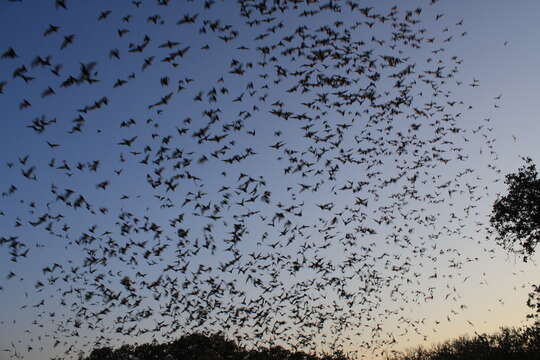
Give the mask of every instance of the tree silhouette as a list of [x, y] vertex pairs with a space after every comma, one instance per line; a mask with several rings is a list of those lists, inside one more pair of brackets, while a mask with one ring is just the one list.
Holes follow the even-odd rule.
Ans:
[[438, 344], [433, 345], [429, 348], [420, 347], [406, 351], [406, 352], [389, 358], [389, 360], [452, 360], [456, 359], [463, 360], [511, 360], [538, 359], [540, 354], [540, 328], [534, 327], [513, 328], [503, 327], [497, 332], [492, 334], [476, 334], [474, 337], [464, 336]]
[[[506, 175], [505, 183], [508, 187], [508, 194], [498, 199], [494, 204], [490, 222], [496, 232], [496, 242], [508, 251], [525, 256], [522, 258], [526, 263], [529, 256], [533, 255], [540, 240], [540, 181], [536, 167], [531, 158], [527, 157], [522, 159], [526, 162], [517, 172]], [[526, 304], [535, 312], [526, 316], [535, 319], [535, 327], [540, 327], [540, 285], [534, 285]]]
[[527, 306], [533, 310], [533, 313], [527, 315], [527, 318], [531, 319], [535, 319], [535, 326], [539, 328], [540, 330], [540, 285], [533, 285], [532, 287], [533, 289], [531, 293], [529, 293], [529, 296], [527, 302]]
[[132, 345], [124, 345], [117, 349], [107, 347], [95, 349], [83, 360], [121, 360], [125, 359], [140, 360], [162, 359], [167, 360], [281, 360], [349, 360], [349, 358], [340, 352], [318, 356], [299, 351], [293, 352], [278, 346], [253, 350], [248, 350], [219, 334], [205, 335], [196, 333], [183, 336], [174, 341], [167, 343], [147, 343], [136, 346]]
[[[149, 360], [153, 359], [176, 360], [321, 360], [351, 360], [347, 356], [340, 352], [318, 356], [300, 351], [293, 352], [278, 346], [249, 350], [218, 334], [205, 335], [201, 334], [190, 334], [181, 337], [174, 341], [160, 344], [155, 342], [139, 345], [124, 345], [114, 350], [110, 347], [94, 349], [90, 355], [82, 360]], [[489, 360], [509, 360], [538, 359], [540, 354], [540, 327], [532, 327], [514, 328], [502, 327], [498, 332], [491, 334], [477, 334], [473, 337], [463, 336], [426, 348], [421, 346], [386, 358], [388, 360], [476, 360], [480, 359]]]
[[525, 165], [519, 168], [517, 172], [506, 175], [505, 184], [508, 185], [508, 194], [496, 200], [494, 204], [490, 222], [496, 232], [496, 242], [506, 250], [510, 252], [524, 256], [525, 263], [528, 257], [533, 254], [537, 245], [540, 240], [540, 181], [536, 167], [531, 158], [524, 158]]

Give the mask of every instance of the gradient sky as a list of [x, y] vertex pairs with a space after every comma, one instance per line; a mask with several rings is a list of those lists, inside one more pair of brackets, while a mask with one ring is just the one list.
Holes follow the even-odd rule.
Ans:
[[[139, 10], [128, 1], [69, 1], [69, 10], [55, 9], [54, 1], [24, 1], [0, 3], [0, 52], [13, 46], [20, 58], [0, 60], [0, 81], [8, 81], [0, 100], [2, 119], [0, 127], [0, 193], [14, 184], [19, 188], [14, 195], [0, 197], [0, 236], [17, 235], [31, 246], [28, 258], [11, 261], [7, 245], [0, 248], [0, 305], [0, 349], [12, 349], [11, 342], [26, 359], [39, 359], [65, 349], [62, 344], [54, 351], [45, 336], [57, 326], [48, 319], [38, 319], [43, 328], [32, 325], [37, 312], [31, 307], [42, 298], [47, 299], [46, 311], [73, 317], [69, 310], [59, 305], [60, 295], [54, 286], [46, 287], [37, 294], [33, 284], [43, 278], [41, 269], [54, 262], [75, 266], [82, 261], [84, 254], [61, 239], [29, 226], [29, 202], [37, 202], [36, 216], [42, 214], [51, 198], [51, 184], [83, 191], [95, 204], [106, 204], [112, 215], [92, 216], [80, 210], [64, 210], [74, 238], [94, 224], [102, 231], [113, 226], [120, 208], [148, 216], [155, 222], [165, 224], [180, 211], [177, 203], [173, 209], [161, 209], [146, 183], [145, 170], [117, 142], [137, 135], [137, 151], [151, 141], [151, 133], [173, 131], [187, 117], [193, 117], [191, 130], [205, 123], [200, 114], [204, 108], [221, 106], [224, 121], [234, 121], [238, 111], [258, 103], [256, 97], [239, 104], [225, 99], [216, 105], [200, 104], [191, 101], [198, 91], [221, 86], [216, 81], [224, 74], [231, 99], [245, 91], [246, 79], [227, 74], [232, 58], [241, 58], [243, 62], [260, 61], [256, 50], [238, 54], [237, 46], [257, 47], [256, 32], [245, 26], [232, 3], [219, 1], [211, 11], [200, 18], [217, 19], [240, 30], [240, 38], [229, 44], [210, 36], [197, 35], [200, 24], [179, 27], [173, 24], [185, 14], [200, 11], [201, 4], [196, 2], [173, 2], [163, 17], [168, 23], [162, 27], [143, 21], [147, 17], [164, 11], [152, 1], [146, 1]], [[453, 86], [453, 96], [473, 106], [461, 119], [463, 127], [475, 128], [479, 123], [489, 127], [500, 172], [494, 172], [488, 165], [495, 163], [481, 137], [463, 145], [470, 156], [466, 166], [474, 169], [489, 193], [477, 205], [478, 216], [463, 220], [466, 225], [460, 237], [440, 239], [439, 249], [457, 249], [461, 258], [479, 258], [457, 271], [444, 266], [453, 253], [441, 255], [439, 260], [414, 269], [423, 274], [422, 288], [435, 287], [435, 299], [424, 303], [393, 303], [384, 293], [382, 310], [400, 308], [407, 318], [421, 321], [422, 336], [412, 331], [399, 339], [395, 349], [441, 341], [467, 333], [496, 331], [499, 326], [517, 326], [523, 324], [528, 310], [525, 304], [530, 285], [538, 280], [538, 270], [533, 260], [526, 264], [496, 247], [474, 223], [486, 220], [497, 194], [504, 192], [503, 176], [521, 166], [520, 156], [529, 156], [539, 164], [537, 99], [539, 94], [540, 30], [537, 25], [540, 3], [532, 0], [515, 3], [500, 0], [464, 1], [441, 0], [431, 7], [428, 1], [406, 2], [410, 8], [422, 6], [421, 24], [438, 39], [434, 47], [441, 46], [446, 25], [455, 40], [444, 44], [446, 56], [456, 55], [463, 60], [458, 77], [467, 84], [478, 78], [480, 87]], [[283, 129], [283, 141], [301, 148], [305, 143], [297, 126], [272, 117], [262, 110], [246, 128], [234, 135], [240, 149], [251, 146], [258, 154], [235, 167], [215, 161], [196, 167], [196, 175], [202, 177], [206, 189], [218, 190], [222, 185], [234, 186], [239, 173], [265, 177], [276, 201], [290, 202], [286, 188], [311, 179], [287, 178], [281, 174], [282, 165], [268, 146], [276, 142], [273, 131]], [[57, 86], [67, 75], [77, 73], [80, 62], [96, 61], [99, 84], [75, 86], [63, 91]], [[315, 196], [304, 193], [296, 199], [304, 202], [305, 223], [315, 222], [320, 213], [315, 204], [330, 200], [341, 206], [351, 200], [342, 194], [335, 196], [330, 192]], [[53, 157], [59, 167], [64, 159], [71, 164], [101, 159], [98, 173], [76, 172], [69, 177], [46, 166]], [[79, 108], [103, 97], [108, 96], [111, 104], [87, 115], [83, 133], [67, 134]], [[178, 79], [195, 78], [195, 84], [173, 99], [162, 116], [146, 107], [174, 89]], [[156, 47], [167, 40], [182, 42], [180, 47], [191, 46], [187, 54], [174, 69], [159, 60], [167, 52]], [[48, 69], [31, 68], [30, 64], [35, 55], [52, 55], [54, 65], [63, 62], [62, 77], [55, 78]], [[284, 96], [277, 87], [269, 90], [268, 104], [280, 99], [300, 113], [302, 97], [296, 94]], [[127, 42], [140, 43], [146, 33], [152, 34], [151, 53], [128, 55]], [[58, 122], [41, 134], [36, 134], [26, 126], [41, 114]], [[24, 169], [35, 166], [38, 181], [32, 182], [21, 176], [19, 159], [28, 154], [30, 159]], [[11, 76], [14, 68], [26, 63], [29, 74], [37, 78], [28, 85]], [[378, 317], [386, 333], [398, 333], [396, 318], [383, 319], [382, 314]], [[389, 11], [394, 1], [361, 1], [381, 12]], [[192, 264], [226, 261], [227, 255], [206, 255], [196, 258]], [[127, 79], [131, 72], [137, 73], [136, 79], [117, 90], [111, 87], [117, 78]], [[365, 34], [365, 39], [389, 36], [389, 29], [383, 26]], [[175, 144], [187, 151], [201, 151], [197, 141], [188, 138], [185, 143]], [[450, 208], [442, 203], [438, 226], [448, 225]], [[375, 246], [376, 253], [399, 253], [399, 249], [380, 243]], [[436, 170], [445, 178], [454, 178], [457, 168], [450, 166]], [[74, 44], [60, 51], [63, 35], [76, 34]], [[177, 202], [190, 191], [199, 191], [197, 182], [175, 194]], [[49, 24], [62, 26], [58, 33], [44, 38], [42, 34]], [[144, 72], [140, 72], [143, 59], [155, 54], [154, 65]], [[307, 20], [313, 26], [335, 20], [329, 15]], [[440, 274], [453, 274], [455, 278], [427, 279], [435, 266]], [[164, 73], [171, 77], [171, 90], [160, 87], [159, 79]], [[445, 298], [447, 284], [457, 287], [458, 299]], [[266, 229], [256, 224], [249, 230], [253, 238], [259, 238]], [[122, 60], [110, 60], [107, 53], [115, 47], [121, 50]], [[39, 95], [48, 86], [53, 86], [57, 94], [43, 100]], [[115, 30], [125, 26], [131, 30], [120, 43]], [[107, 179], [112, 181], [107, 191], [98, 191], [94, 185]], [[188, 225], [200, 229], [206, 221], [191, 216]], [[99, 12], [106, 9], [113, 11], [107, 21], [97, 22]], [[138, 122], [133, 128], [119, 128], [119, 123], [132, 118]], [[336, 260], [345, 255], [330, 247], [325, 255]], [[121, 17], [132, 12], [135, 25], [121, 24]], [[343, 171], [343, 178], [363, 178], [351, 168]], [[283, 16], [285, 27], [296, 28], [295, 17]], [[118, 160], [120, 150], [133, 160], [121, 165]], [[19, 110], [21, 99], [27, 99], [33, 104], [29, 109]], [[255, 243], [247, 243], [241, 249], [247, 252], [256, 250]], [[410, 55], [425, 62], [425, 50]], [[456, 199], [455, 210], [468, 204], [463, 199]], [[112, 170], [124, 167], [124, 174], [116, 178]], [[149, 117], [160, 123], [159, 130], [146, 121]], [[355, 14], [342, 14], [345, 21], [354, 21]], [[294, 254], [294, 248], [278, 250], [283, 254]], [[51, 150], [45, 141], [62, 145]], [[19, 228], [13, 227], [18, 218], [25, 224]], [[4, 277], [11, 271], [17, 275], [12, 279]], [[28, 344], [35, 348], [33, 352], [25, 353]], [[127, 201], [118, 199], [124, 194], [131, 196]], [[0, 352], [0, 359], [8, 358], [7, 352]], [[418, 235], [427, 235], [429, 231], [420, 229]], [[249, 136], [245, 131], [255, 131], [257, 136]], [[436, 14], [445, 14], [440, 20], [435, 21]], [[463, 26], [456, 28], [455, 24], [463, 19]], [[459, 36], [458, 31], [467, 31], [467, 36]], [[120, 264], [109, 268], [122, 271]], [[211, 50], [199, 50], [208, 43]], [[361, 350], [368, 357], [375, 354]], [[391, 165], [384, 167], [391, 174]]]

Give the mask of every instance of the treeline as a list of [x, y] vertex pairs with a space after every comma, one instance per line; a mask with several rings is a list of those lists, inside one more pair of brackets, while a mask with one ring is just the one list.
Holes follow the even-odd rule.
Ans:
[[[341, 352], [319, 356], [298, 351], [293, 352], [280, 347], [273, 347], [256, 350], [248, 350], [232, 341], [220, 335], [211, 335], [193, 334], [184, 336], [174, 341], [160, 344], [156, 343], [137, 345], [125, 345], [116, 349], [108, 347], [93, 350], [84, 360], [219, 360], [352, 360]], [[503, 327], [498, 332], [491, 334], [479, 334], [472, 337], [464, 336], [428, 347], [421, 346], [387, 358], [387, 360], [519, 360], [540, 359], [540, 326], [530, 326], [532, 327], [514, 328]]]
[[156, 343], [143, 344], [138, 346], [126, 345], [114, 350], [108, 347], [93, 350], [91, 354], [83, 360], [280, 360], [284, 359], [297, 360], [349, 360], [351, 359], [340, 353], [329, 355], [317, 356], [301, 352], [292, 352], [281, 347], [273, 347], [256, 350], [248, 350], [232, 341], [218, 334], [207, 336], [200, 334], [193, 334], [184, 336], [172, 342], [160, 344]]
[[536, 360], [540, 359], [540, 327], [536, 325], [531, 327], [515, 328], [502, 327], [498, 332], [491, 334], [479, 334], [472, 337], [464, 336], [428, 347], [421, 346], [394, 357], [390, 357], [389, 360], [530, 360]]

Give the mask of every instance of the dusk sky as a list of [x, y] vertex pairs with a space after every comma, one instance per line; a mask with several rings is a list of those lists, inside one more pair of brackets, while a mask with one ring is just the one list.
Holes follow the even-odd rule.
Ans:
[[[421, 344], [427, 345], [462, 335], [496, 331], [501, 326], [526, 325], [527, 295], [539, 277], [534, 257], [526, 263], [497, 246], [487, 230], [493, 201], [505, 191], [504, 175], [519, 168], [525, 155], [540, 163], [538, 112], [540, 39], [539, 1], [464, 0], [279, 2], [235, 1], [160, 1], [5, 0], [0, 3], [0, 194], [0, 359], [74, 357], [95, 347], [169, 340], [190, 331], [220, 331], [247, 344], [277, 344], [321, 351], [334, 345], [368, 360]], [[270, 10], [275, 2], [283, 9]]]

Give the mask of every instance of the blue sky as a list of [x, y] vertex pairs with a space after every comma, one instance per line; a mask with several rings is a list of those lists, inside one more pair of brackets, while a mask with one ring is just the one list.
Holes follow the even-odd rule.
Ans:
[[[168, 225], [170, 220], [185, 213], [184, 228], [190, 228], [190, 241], [204, 242], [204, 226], [212, 223], [217, 249], [213, 255], [208, 248], [190, 259], [189, 270], [195, 272], [200, 264], [216, 267], [232, 258], [225, 242], [240, 214], [259, 210], [244, 223], [248, 232], [238, 246], [241, 253], [259, 252], [300, 259], [302, 243], [324, 244], [324, 234], [335, 240], [354, 230], [341, 222], [337, 229], [323, 230], [334, 216], [316, 206], [333, 201], [335, 211], [347, 214], [354, 201], [351, 193], [335, 190], [349, 181], [367, 181], [371, 186], [397, 173], [396, 164], [411, 158], [381, 151], [377, 168], [382, 174], [366, 178], [366, 165], [342, 165], [336, 179], [314, 174], [284, 173], [289, 156], [282, 149], [298, 150], [290, 156], [314, 161], [309, 146], [321, 146], [306, 137], [301, 120], [285, 120], [271, 115], [272, 103], [281, 100], [289, 111], [321, 117], [313, 122], [313, 130], [335, 129], [337, 123], [353, 122], [345, 134], [343, 148], [357, 149], [365, 144], [353, 142], [365, 130], [362, 116], [341, 116], [333, 109], [321, 114], [300, 104], [314, 95], [285, 92], [294, 83], [291, 75], [274, 84], [277, 72], [269, 57], [263, 57], [257, 47], [289, 34], [304, 22], [312, 29], [341, 20], [347, 25], [364, 18], [360, 13], [325, 14], [301, 19], [289, 12], [271, 23], [284, 25], [261, 41], [254, 38], [269, 26], [248, 27], [238, 15], [237, 3], [219, 1], [207, 12], [196, 2], [175, 2], [164, 8], [149, 0], [138, 9], [129, 1], [68, 2], [69, 10], [56, 9], [53, 1], [0, 3], [2, 53], [11, 47], [18, 53], [17, 59], [0, 59], [0, 81], [7, 81], [0, 102], [3, 112], [0, 128], [1, 177], [0, 192], [6, 192], [13, 183], [18, 191], [0, 199], [0, 237], [16, 236], [30, 248], [28, 256], [13, 262], [5, 244], [0, 253], [2, 274], [15, 273], [13, 279], [1, 279], [0, 301], [6, 309], [0, 317], [0, 348], [10, 348], [12, 340], [22, 354], [30, 343], [34, 349], [25, 358], [39, 358], [39, 345], [51, 356], [74, 343], [77, 350], [96, 337], [96, 333], [82, 327], [80, 340], [56, 332], [63, 342], [54, 350], [46, 336], [57, 330], [58, 324], [72, 324], [74, 306], [62, 306], [61, 300], [76, 304], [76, 296], [60, 293], [94, 278], [87, 272], [70, 284], [45, 286], [36, 293], [35, 282], [44, 279], [43, 268], [57, 262], [66, 269], [82, 265], [87, 252], [75, 242], [95, 224], [97, 233], [113, 232], [109, 235], [121, 245], [130, 240], [156, 245], [149, 234], [122, 234], [117, 223], [119, 213], [130, 212], [142, 219], [145, 215], [164, 230], [164, 236], [175, 237], [176, 230]], [[535, 21], [540, 5], [533, 0], [514, 3], [499, 1], [440, 1], [431, 7], [428, 0], [409, 3], [410, 8], [422, 7], [421, 24], [435, 43], [418, 50], [404, 47], [402, 56], [410, 58], [417, 71], [436, 68], [437, 59], [450, 71], [458, 57], [459, 73], [444, 86], [454, 99], [465, 101], [457, 124], [467, 130], [468, 142], [458, 136], [451, 138], [469, 159], [428, 170], [419, 178], [429, 180], [421, 190], [425, 195], [469, 167], [475, 171], [458, 182], [461, 191], [476, 185], [483, 197], [473, 202], [476, 208], [467, 215], [463, 210], [471, 201], [459, 191], [438, 204], [422, 204], [411, 200], [406, 210], [424, 207], [437, 218], [434, 228], [418, 226], [402, 219], [370, 236], [358, 236], [358, 253], [364, 245], [374, 253], [366, 262], [384, 278], [394, 276], [391, 267], [411, 261], [410, 273], [419, 273], [420, 283], [405, 284], [399, 301], [392, 300], [392, 284], [382, 288], [375, 308], [360, 304], [353, 314], [366, 314], [366, 329], [359, 330], [352, 319], [348, 331], [354, 340], [344, 346], [349, 350], [371, 339], [370, 331], [379, 323], [385, 336], [397, 335], [400, 315], [417, 322], [421, 335], [409, 327], [408, 334], [398, 337], [397, 348], [443, 340], [460, 334], [495, 330], [501, 325], [519, 325], [526, 315], [525, 298], [537, 271], [534, 261], [525, 265], [492, 244], [477, 222], [485, 221], [497, 193], [504, 192], [502, 177], [520, 165], [520, 156], [531, 156], [537, 163], [540, 158], [537, 144], [538, 28]], [[143, 165], [147, 143], [152, 157], [161, 146], [182, 149], [183, 157], [194, 159], [186, 171], [202, 180], [180, 180], [175, 191], [149, 187], [147, 175], [157, 179], [160, 165]], [[309, 226], [305, 238], [285, 247], [279, 232], [286, 228], [268, 226], [280, 203], [302, 209], [302, 216], [291, 216], [294, 223]], [[189, 135], [206, 126], [208, 117], [202, 112], [219, 108], [219, 122], [210, 126], [209, 137], [220, 134], [226, 125], [243, 118], [243, 127], [218, 143], [202, 142]], [[366, 226], [375, 226], [374, 221], [399, 189], [398, 185], [360, 195], [368, 200]], [[234, 189], [247, 179], [240, 174], [251, 176], [250, 191], [262, 179], [255, 191], [271, 191], [271, 204], [233, 205], [249, 198], [232, 190], [218, 191], [224, 186]], [[112, 258], [99, 272], [135, 276], [136, 271], [147, 272], [148, 279], [157, 279], [163, 268], [159, 265], [132, 267]], [[378, 54], [389, 50], [371, 41], [390, 37], [390, 23], [352, 32], [354, 41], [364, 41]], [[223, 206], [218, 221], [198, 216], [194, 200], [182, 207], [184, 201], [201, 195], [201, 204], [219, 204], [223, 192], [231, 192], [231, 206]], [[59, 83], [93, 61], [98, 82], [61, 88]], [[75, 190], [74, 199], [81, 194], [92, 204], [92, 211], [65, 207], [50, 190], [54, 185], [60, 195], [67, 189]], [[207, 27], [207, 35], [199, 32], [203, 20], [219, 20], [219, 26], [232, 25], [224, 34], [238, 29], [239, 39], [223, 42]], [[338, 265], [343, 262], [355, 249], [333, 241], [318, 254]], [[28, 225], [45, 212], [66, 216], [54, 226], [54, 232], [70, 237], [53, 236], [41, 226]], [[414, 228], [413, 245], [402, 248], [385, 240], [400, 228]], [[307, 269], [293, 277], [281, 272], [282, 292], [296, 289], [303, 280], [317, 277]], [[244, 153], [248, 147], [257, 153], [231, 165], [210, 156], [225, 144], [227, 156]], [[168, 41], [179, 42], [178, 49], [188, 49], [175, 67], [160, 60], [174, 50], [158, 47]], [[332, 301], [342, 302], [334, 291], [310, 290], [316, 301], [330, 309]], [[431, 98], [424, 85], [415, 83], [413, 102], [418, 105], [446, 100]], [[57, 78], [48, 67], [30, 66], [37, 55], [63, 65]], [[38, 134], [26, 126], [41, 115], [57, 121]], [[428, 241], [430, 233], [465, 224], [459, 235], [440, 235], [436, 243]], [[34, 80], [27, 83], [11, 73], [24, 63]], [[390, 134], [408, 131], [409, 120], [397, 116]], [[168, 159], [161, 170], [165, 177], [188, 173], [173, 168], [174, 160]], [[376, 12], [389, 12], [394, 2], [364, 2]], [[146, 33], [152, 39], [142, 54], [129, 52], [129, 44], [143, 44]], [[82, 115], [78, 110], [105, 97], [109, 103]], [[184, 14], [200, 13], [196, 24], [175, 25]], [[346, 285], [351, 292], [366, 285], [357, 275]], [[79, 115], [86, 118], [81, 132], [68, 133]], [[377, 87], [393, 93], [393, 80], [382, 77]], [[245, 76], [229, 73], [235, 60], [244, 64]], [[300, 60], [282, 59], [279, 66], [299, 69]], [[166, 264], [176, 260], [171, 246], [159, 262]], [[74, 43], [60, 51], [63, 37], [75, 33]], [[169, 105], [147, 108], [172, 92]], [[162, 27], [146, 20], [157, 13], [165, 23]], [[258, 289], [245, 285], [247, 297], [259, 297]], [[42, 36], [50, 24], [60, 26], [58, 33]], [[228, 273], [223, 280], [244, 282], [244, 277]], [[42, 99], [41, 93], [51, 85], [57, 94]], [[34, 165], [36, 181], [21, 176]], [[433, 294], [433, 299], [415, 298], [416, 290]], [[172, 207], [165, 208], [156, 195], [169, 197]], [[319, 192], [301, 191], [301, 185], [320, 186]], [[112, 11], [106, 20], [96, 20], [103, 9]], [[217, 102], [208, 101], [207, 93], [216, 88]], [[99, 160], [98, 171], [88, 171], [88, 163]], [[143, 305], [158, 308], [149, 293]], [[117, 79], [130, 80], [123, 87], [112, 88]], [[109, 58], [110, 49], [120, 50], [120, 59]], [[110, 277], [111, 287], [119, 289], [119, 277]], [[141, 65], [153, 55], [152, 65], [143, 71]], [[105, 180], [111, 181], [105, 191], [95, 187]], [[28, 109], [18, 109], [24, 98], [32, 104]], [[134, 118], [134, 126], [120, 127], [121, 122]], [[421, 136], [430, 137], [429, 125], [423, 125]], [[123, 27], [131, 31], [120, 38], [116, 32]], [[106, 246], [104, 236], [90, 247]], [[162, 87], [159, 80], [168, 75], [170, 84]], [[361, 112], [366, 107], [351, 105], [348, 110]], [[131, 147], [117, 144], [136, 137]], [[280, 141], [284, 144], [278, 151], [269, 147]], [[266, 231], [267, 244], [256, 244]], [[104, 323], [113, 324], [118, 309]], [[459, 269], [448, 267], [455, 260], [462, 264]], [[66, 161], [71, 170], [57, 169]], [[86, 164], [83, 171], [76, 170], [77, 163]], [[113, 336], [112, 344], [127, 340]], [[477, 78], [480, 87], [467, 86]], [[205, 154], [210, 161], [196, 163]], [[189, 274], [176, 274], [182, 282]], [[201, 90], [203, 101], [194, 101]], [[240, 300], [229, 296], [230, 305]], [[186, 127], [188, 136], [177, 133]], [[43, 298], [46, 304], [33, 308]], [[65, 222], [71, 229], [60, 231]], [[331, 332], [332, 321], [323, 331]], [[324, 163], [313, 167], [324, 171]], [[390, 253], [388, 264], [382, 254]], [[148, 341], [148, 335], [134, 341]], [[131, 13], [128, 23], [121, 19]], [[28, 155], [25, 165], [18, 161]], [[268, 282], [269, 273], [260, 276]], [[241, 102], [232, 101], [243, 94]]]

